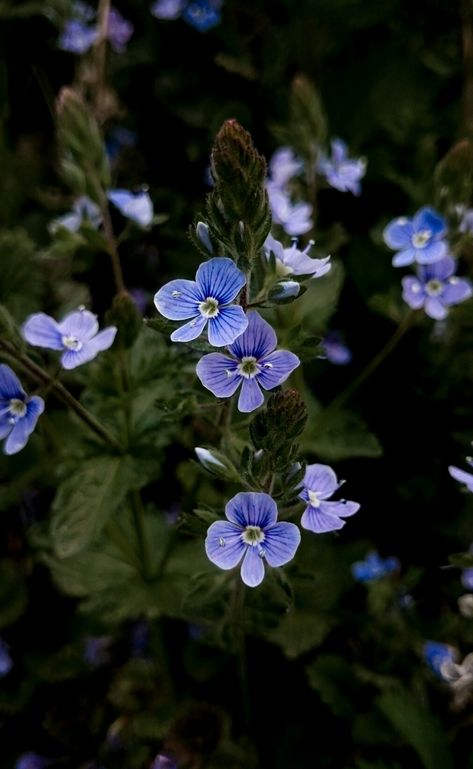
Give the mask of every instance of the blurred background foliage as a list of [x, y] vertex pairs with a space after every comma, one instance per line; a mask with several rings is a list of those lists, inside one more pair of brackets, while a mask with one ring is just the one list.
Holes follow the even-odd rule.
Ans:
[[[450, 151], [473, 131], [470, 103], [473, 8], [468, 0], [363, 0], [226, 0], [220, 25], [204, 35], [180, 21], [158, 21], [143, 0], [119, 0], [119, 10], [136, 28], [125, 53], [109, 56], [105, 135], [119, 124], [136, 133], [136, 144], [123, 150], [112, 166], [113, 186], [131, 188], [147, 183], [161, 224], [145, 232], [128, 232], [120, 248], [126, 286], [146, 292], [148, 317], [155, 317], [151, 298], [159, 286], [175, 276], [192, 277], [200, 258], [188, 239], [188, 226], [203, 209], [210, 149], [222, 121], [235, 116], [268, 159], [281, 142], [298, 146], [315, 125], [294, 107], [301, 74], [313, 84], [321, 102], [313, 105], [321, 133], [346, 139], [352, 153], [369, 160], [360, 198], [321, 188], [317, 202], [316, 250], [337, 257], [332, 274], [312, 286], [296, 308], [278, 309], [277, 323], [280, 342], [295, 349], [302, 326], [309, 339], [340, 328], [354, 357], [343, 369], [309, 355], [301, 383], [311, 416], [301, 444], [307, 460], [333, 463], [362, 509], [339, 535], [305, 536], [295, 565], [245, 597], [245, 614], [236, 633], [226, 578], [206, 561], [202, 543], [206, 527], [239, 485], [203, 474], [194, 459], [194, 445], [212, 445], [213, 424], [196, 411], [196, 403], [210, 403], [192, 373], [199, 354], [169, 347], [164, 336], [146, 327], [122, 344], [134, 372], [125, 394], [115, 395], [121, 369], [120, 353], [106, 353], [89, 366], [65, 377], [66, 384], [110, 427], [119, 429], [124, 398], [130, 407], [131, 450], [123, 459], [103, 452], [53, 400], [39, 432], [18, 457], [0, 457], [0, 632], [13, 657], [13, 670], [0, 681], [0, 767], [12, 768], [20, 755], [30, 751], [65, 769], [95, 765], [111, 769], [147, 767], [162, 748], [177, 758], [179, 766], [207, 769], [333, 769], [473, 769], [471, 700], [460, 710], [421, 659], [425, 638], [451, 643], [467, 655], [473, 640], [472, 619], [459, 614], [460, 570], [449, 564], [449, 554], [466, 550], [473, 539], [471, 501], [447, 475], [448, 464], [461, 464], [473, 438], [471, 399], [473, 375], [473, 304], [456, 308], [446, 323], [419, 322], [409, 329], [393, 353], [339, 410], [324, 416], [322, 409], [343, 392], [383, 346], [402, 317], [399, 276], [381, 239], [382, 227], [396, 215], [411, 215], [422, 205], [452, 203], [471, 205], [473, 166], [469, 155], [455, 166]], [[70, 209], [73, 196], [61, 178], [54, 103], [61, 88], [86, 75], [87, 63], [56, 48], [60, 26], [71, 10], [66, 0], [31, 2], [0, 0], [0, 304], [19, 325], [29, 313], [42, 310], [58, 316], [84, 303], [103, 318], [115, 295], [109, 261], [92, 235], [63, 243], [49, 233], [50, 220]], [[366, 585], [356, 585], [349, 567], [373, 548], [400, 559], [401, 573]], [[473, 249], [463, 251], [465, 273], [473, 269]], [[141, 536], [129, 525], [141, 504]], [[245, 661], [241, 649], [241, 627], [247, 634]]]

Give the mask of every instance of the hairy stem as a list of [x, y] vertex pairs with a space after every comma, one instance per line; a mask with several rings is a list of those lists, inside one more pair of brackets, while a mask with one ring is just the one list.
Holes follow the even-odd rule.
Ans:
[[97, 15], [97, 40], [95, 48], [95, 64], [96, 74], [94, 98], [97, 113], [101, 112], [100, 111], [104, 88], [106, 63], [107, 43], [108, 21], [111, 3], [110, 0], [100, 0]]

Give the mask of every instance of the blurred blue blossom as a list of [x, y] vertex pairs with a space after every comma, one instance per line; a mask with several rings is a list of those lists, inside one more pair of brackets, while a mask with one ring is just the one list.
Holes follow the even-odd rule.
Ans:
[[349, 158], [347, 144], [339, 138], [334, 138], [331, 142], [331, 156], [329, 157], [322, 153], [317, 163], [317, 170], [321, 175], [325, 177], [329, 185], [338, 190], [344, 192], [350, 191], [357, 196], [361, 193], [361, 186], [360, 181], [366, 173], [366, 160], [359, 158]]
[[44, 769], [50, 762], [49, 760], [42, 756], [34, 752], [28, 752], [21, 755], [17, 760], [15, 764], [15, 769]]
[[137, 137], [137, 133], [123, 126], [115, 126], [109, 133], [105, 143], [106, 150], [109, 160], [113, 163], [118, 157], [122, 149], [133, 147], [136, 143]]
[[325, 354], [325, 358], [335, 365], [346, 365], [350, 363], [352, 359], [352, 353], [351, 351], [344, 342], [341, 334], [336, 331], [328, 331], [321, 341], [321, 345]]
[[79, 55], [86, 53], [94, 44], [97, 38], [97, 31], [95, 26], [90, 26], [82, 21], [75, 19], [71, 19], [66, 21], [62, 32], [58, 42], [58, 47], [65, 51]]
[[174, 20], [182, 17], [183, 20], [196, 29], [201, 32], [205, 32], [213, 28], [219, 24], [221, 20], [221, 12], [222, 0], [194, 0], [190, 2], [187, 0], [157, 0], [151, 7], [151, 13], [157, 18], [168, 20]]
[[169, 282], [156, 293], [154, 301], [159, 312], [165, 317], [171, 320], [191, 320], [171, 333], [171, 341], [187, 342], [195, 339], [201, 334], [208, 322], [208, 338], [211, 345], [218, 347], [230, 344], [245, 331], [248, 324], [247, 318], [241, 306], [231, 304], [246, 283], [245, 275], [239, 270], [231, 259], [224, 257], [217, 257], [201, 264], [197, 271], [195, 281], [179, 279]]
[[124, 18], [120, 12], [115, 8], [111, 7], [109, 12], [108, 19], [107, 37], [110, 44], [117, 53], [122, 53], [126, 50], [126, 46], [134, 31], [134, 28], [132, 23]]
[[436, 320], [443, 320], [448, 314], [449, 308], [470, 298], [473, 293], [471, 283], [466, 279], [459, 278], [454, 275], [456, 268], [455, 260], [451, 256], [447, 256], [434, 264], [418, 265], [418, 277], [406, 276], [402, 279], [403, 293], [403, 298], [412, 309], [423, 309], [428, 316]]
[[360, 507], [359, 503], [345, 500], [333, 501], [328, 501], [343, 483], [338, 481], [336, 474], [330, 466], [321, 464], [313, 464], [307, 466], [303, 482], [303, 487], [298, 497], [308, 504], [301, 518], [301, 527], [316, 533], [324, 533], [338, 530], [344, 527], [347, 522], [343, 519], [356, 513]]
[[268, 494], [255, 492], [239, 492], [227, 504], [225, 510], [227, 521], [215, 521], [208, 529], [205, 547], [208, 558], [220, 568], [226, 570], [234, 568], [242, 561], [241, 570], [241, 578], [248, 587], [256, 587], [263, 581], [265, 573], [264, 560], [272, 567], [279, 567], [289, 562], [294, 556], [300, 542], [300, 532], [295, 524], [288, 522], [277, 522], [278, 511], [275, 502]]
[[303, 251], [297, 248], [297, 238], [293, 238], [292, 247], [286, 248], [269, 233], [264, 244], [264, 251], [268, 260], [273, 253], [276, 264], [276, 272], [278, 276], [282, 277], [293, 274], [296, 275], [309, 275], [315, 278], [323, 276], [331, 270], [330, 256], [320, 259], [311, 258], [307, 255], [314, 243], [312, 240]]
[[367, 555], [364, 561], [355, 562], [352, 566], [352, 573], [355, 579], [360, 582], [368, 582], [375, 581], [397, 571], [400, 567], [398, 559], [394, 557], [390, 557], [383, 559], [376, 551], [370, 551]]
[[293, 149], [287, 146], [284, 146], [277, 149], [273, 154], [269, 162], [269, 167], [270, 181], [274, 186], [285, 187], [292, 179], [303, 171], [304, 167], [304, 163], [302, 159], [296, 155]]
[[433, 208], [425, 207], [418, 211], [412, 219], [401, 217], [391, 221], [383, 231], [383, 237], [387, 246], [397, 252], [392, 261], [393, 266], [398, 267], [406, 266], [416, 262], [421, 265], [432, 264], [441, 260], [447, 255], [448, 245], [444, 239], [447, 233], [447, 226], [445, 221]]
[[432, 641], [428, 641], [424, 644], [423, 651], [423, 657], [429, 668], [442, 680], [452, 680], [451, 670], [457, 658], [457, 651], [452, 647], [446, 644]]
[[462, 571], [461, 578], [461, 582], [464, 587], [469, 590], [473, 590], [473, 568], [467, 568]]
[[7, 364], [0, 364], [0, 440], [4, 440], [3, 453], [9, 455], [15, 454], [23, 449], [36, 426], [39, 417], [44, 411], [44, 400], [39, 396], [28, 397], [15, 374]]
[[37, 313], [30, 316], [23, 325], [22, 333], [26, 341], [32, 345], [43, 348], [63, 351], [61, 358], [61, 365], [66, 369], [72, 369], [94, 359], [99, 352], [106, 350], [113, 344], [117, 330], [115, 326], [108, 327], [99, 332], [97, 316], [84, 308], [71, 312], [59, 323], [44, 313]]
[[13, 667], [13, 661], [11, 657], [9, 647], [4, 641], [0, 639], [0, 678], [4, 677], [10, 672]]
[[[467, 490], [471, 493], [473, 493], [473, 474], [465, 471], [455, 466], [449, 466], [448, 470], [451, 476], [460, 483], [464, 485]], [[469, 465], [473, 467], [473, 460], [471, 457], [467, 457], [466, 460]]]
[[141, 314], [144, 314], [149, 303], [150, 297], [147, 291], [141, 288], [137, 287], [129, 290], [130, 295], [137, 308]]
[[120, 212], [124, 217], [128, 218], [141, 227], [145, 228], [149, 227], [152, 222], [153, 216], [153, 204], [147, 190], [141, 190], [134, 192], [123, 189], [115, 189], [109, 191], [107, 196], [109, 200]]
[[102, 216], [99, 207], [89, 198], [85, 196], [81, 196], [75, 201], [71, 212], [55, 219], [49, 224], [49, 230], [53, 235], [61, 226], [71, 232], [77, 232], [85, 221], [89, 223], [94, 229], [98, 229], [102, 222]]
[[[95, 22], [95, 10], [85, 3], [77, 2], [72, 4], [72, 16], [66, 22], [58, 42], [58, 47], [65, 51], [81, 55], [87, 52], [98, 41], [98, 34]], [[107, 38], [113, 49], [118, 53], [124, 53], [128, 41], [133, 34], [134, 28], [132, 24], [122, 16], [118, 10], [112, 7], [108, 14]]]
[[177, 763], [168, 755], [161, 753], [156, 756], [156, 757], [152, 763], [150, 769], [177, 769]]
[[263, 404], [264, 398], [261, 388], [268, 391], [281, 384], [300, 363], [299, 358], [291, 352], [282, 350], [275, 351], [277, 340], [274, 330], [256, 311], [247, 314], [248, 324], [247, 329], [228, 347], [231, 357], [220, 353], [211, 353], [202, 357], [196, 367], [197, 375], [204, 386], [217, 397], [231, 397], [241, 385], [238, 407], [240, 412], [249, 413]]
[[280, 225], [289, 236], [298, 236], [306, 233], [313, 228], [313, 222], [312, 218], [313, 208], [309, 203], [303, 202], [292, 202], [290, 195], [283, 189], [271, 182], [267, 182], [267, 188], [272, 215], [274, 223]]

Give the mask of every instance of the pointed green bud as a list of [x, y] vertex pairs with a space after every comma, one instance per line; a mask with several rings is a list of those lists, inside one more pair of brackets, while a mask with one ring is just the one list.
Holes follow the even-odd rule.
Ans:
[[215, 449], [207, 449], [203, 447], [195, 447], [195, 453], [200, 463], [204, 469], [212, 475], [220, 478], [235, 481], [240, 479], [236, 469], [227, 457], [221, 452]]
[[118, 328], [117, 341], [118, 346], [127, 349], [131, 348], [143, 327], [143, 320], [131, 296], [126, 292], [122, 292], [113, 299], [112, 306], [106, 314], [106, 320], [107, 324], [114, 325]]

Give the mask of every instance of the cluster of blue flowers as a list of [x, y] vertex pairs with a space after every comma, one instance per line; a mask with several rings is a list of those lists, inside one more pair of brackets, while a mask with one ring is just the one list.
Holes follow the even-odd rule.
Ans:
[[[94, 45], [100, 41], [98, 31], [95, 22], [96, 14], [94, 9], [86, 3], [81, 1], [72, 3], [72, 15], [66, 22], [59, 40], [58, 45], [62, 50], [80, 55], [84, 54]], [[121, 15], [118, 10], [112, 7], [108, 14], [106, 38], [114, 50], [118, 53], [122, 53], [126, 50], [126, 46], [134, 31], [133, 25]]]
[[151, 7], [151, 13], [157, 18], [164, 20], [174, 20], [181, 18], [191, 26], [201, 32], [206, 32], [219, 24], [221, 20], [221, 14], [222, 0], [156, 0]]
[[472, 296], [473, 291], [470, 281], [456, 276], [456, 261], [450, 252], [447, 240], [447, 225], [444, 219], [430, 207], [424, 207], [416, 213], [412, 219], [401, 217], [390, 222], [383, 232], [384, 242], [396, 252], [392, 262], [396, 268], [416, 264], [417, 268], [417, 276], [405, 276], [402, 280], [403, 298], [411, 308], [417, 310], [423, 308], [427, 315], [436, 320], [442, 320], [447, 317], [449, 308], [464, 301]]
[[[110, 189], [107, 194], [108, 199], [121, 214], [138, 226], [144, 229], [149, 228], [153, 221], [154, 211], [153, 204], [147, 189], [143, 188], [136, 191], [131, 191], [123, 189]], [[88, 196], [81, 196], [74, 202], [72, 211], [53, 220], [50, 225], [50, 230], [53, 235], [60, 228], [64, 228], [72, 232], [78, 232], [83, 224], [87, 224], [94, 229], [99, 229], [103, 221], [100, 209]]]

